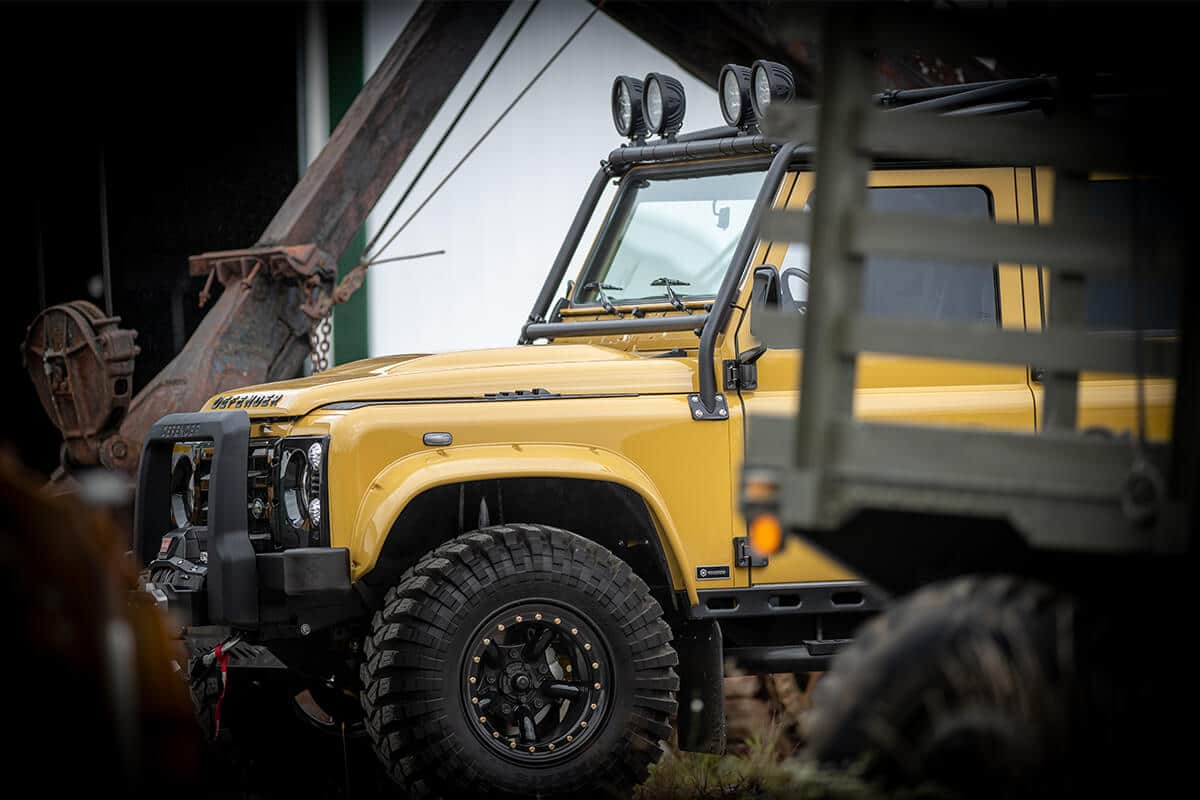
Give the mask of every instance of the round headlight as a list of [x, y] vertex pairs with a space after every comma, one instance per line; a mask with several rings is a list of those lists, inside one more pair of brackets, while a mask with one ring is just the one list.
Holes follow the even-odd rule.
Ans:
[[755, 122], [755, 118], [750, 99], [751, 70], [744, 66], [728, 64], [722, 67], [719, 79], [719, 90], [721, 110], [726, 121], [729, 125], [737, 127], [747, 127]]
[[322, 512], [321, 503], [319, 498], [313, 498], [309, 501], [308, 508], [308, 513], [313, 525], [316, 526], [320, 525]]
[[295, 528], [302, 528], [306, 521], [307, 508], [309, 504], [308, 491], [309, 466], [304, 450], [286, 450], [283, 456], [281, 466], [281, 480], [282, 508], [288, 524]]
[[650, 132], [662, 136], [671, 136], [681, 128], [686, 108], [686, 99], [682, 84], [675, 78], [659, 73], [648, 73], [643, 81], [643, 117]]
[[795, 81], [791, 71], [786, 65], [764, 60], [757, 60], [752, 66], [752, 83], [753, 87], [752, 100], [753, 109], [758, 118], [763, 118], [771, 104], [778, 102], [785, 102], [793, 99], [795, 92]]
[[309, 463], [314, 470], [320, 470], [322, 465], [323, 449], [321, 443], [313, 443], [308, 450], [308, 459]]
[[642, 109], [642, 81], [626, 76], [618, 76], [614, 81], [612, 93], [612, 110], [614, 125], [620, 135], [632, 138], [644, 136], [645, 132]]

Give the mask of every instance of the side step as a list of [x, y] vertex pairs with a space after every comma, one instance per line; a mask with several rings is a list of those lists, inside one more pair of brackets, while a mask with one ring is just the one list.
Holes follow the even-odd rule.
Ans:
[[835, 654], [850, 644], [854, 639], [831, 639], [827, 640], [806, 640], [802, 644], [776, 647], [759, 646], [726, 648], [725, 656], [735, 659], [740, 667], [753, 674], [764, 674], [786, 672], [814, 672], [827, 670]]

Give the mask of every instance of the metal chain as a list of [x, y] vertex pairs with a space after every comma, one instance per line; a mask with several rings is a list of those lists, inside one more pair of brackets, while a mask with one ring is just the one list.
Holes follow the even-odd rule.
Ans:
[[327, 315], [320, 320], [314, 320], [310, 332], [310, 344], [313, 374], [329, 369], [329, 354], [331, 343], [331, 334], [332, 330], [331, 315]]

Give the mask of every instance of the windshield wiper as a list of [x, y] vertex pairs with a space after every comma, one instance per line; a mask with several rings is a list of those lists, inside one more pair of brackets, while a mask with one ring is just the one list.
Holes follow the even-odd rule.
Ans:
[[658, 278], [651, 282], [650, 286], [661, 286], [665, 288], [665, 292], [670, 303], [675, 310], [692, 314], [692, 310], [687, 307], [673, 288], [675, 286], [689, 286], [690, 282], [664, 276]]
[[616, 316], [623, 319], [623, 316], [612, 303], [605, 292], [605, 290], [618, 291], [624, 290], [622, 287], [596, 282], [589, 282], [583, 286], [584, 291], [595, 289], [600, 303], [605, 312]]

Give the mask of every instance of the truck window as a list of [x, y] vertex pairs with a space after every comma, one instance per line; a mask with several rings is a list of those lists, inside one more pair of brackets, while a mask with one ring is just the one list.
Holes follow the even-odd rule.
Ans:
[[[999, 314], [995, 264], [983, 262], [960, 265], [924, 260], [875, 255], [868, 257], [864, 268], [863, 311], [870, 315], [916, 320], [999, 323]], [[887, 213], [932, 215], [946, 217], [991, 219], [992, 215], [990, 196], [984, 188], [977, 186], [925, 186], [921, 187], [874, 187], [869, 189], [868, 200], [872, 210]], [[809, 269], [807, 245], [791, 244], [784, 258], [780, 273], [793, 300], [806, 300], [807, 288], [798, 285]]]
[[[1086, 323], [1088, 329], [1102, 331], [1132, 331], [1135, 327], [1135, 296], [1140, 307], [1142, 328], [1149, 333], [1170, 334], [1178, 330], [1181, 289], [1173, 272], [1170, 277], [1159, 275], [1140, 280], [1135, 285], [1131, 277], [1091, 276], [1086, 285]], [[1168, 231], [1159, 229], [1176, 216], [1169, 212], [1170, 205], [1161, 188], [1150, 181], [1108, 180], [1090, 182], [1088, 189], [1089, 215], [1095, 222], [1132, 223], [1145, 234], [1136, 234], [1139, 242], [1167, 241], [1173, 235]], [[1144, 247], [1135, 257], [1141, 259], [1153, 257]]]

